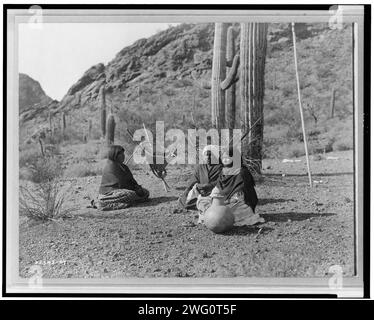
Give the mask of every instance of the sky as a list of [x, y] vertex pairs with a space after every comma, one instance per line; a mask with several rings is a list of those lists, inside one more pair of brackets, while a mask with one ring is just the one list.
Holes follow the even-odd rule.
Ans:
[[147, 38], [173, 24], [163, 23], [43, 23], [42, 29], [30, 28], [28, 24], [19, 24], [19, 72], [27, 74], [40, 83], [47, 95], [54, 99], [61, 100], [71, 86], [92, 66], [98, 63], [107, 64], [123, 48], [132, 44], [140, 38]]

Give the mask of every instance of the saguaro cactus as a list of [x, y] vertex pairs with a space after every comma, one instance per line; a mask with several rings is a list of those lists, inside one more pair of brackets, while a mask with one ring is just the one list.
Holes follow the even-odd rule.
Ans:
[[263, 131], [263, 109], [264, 87], [265, 65], [267, 42], [267, 24], [263, 23], [241, 23], [240, 54], [241, 67], [240, 78], [240, 86], [241, 108], [242, 118], [244, 119], [243, 128], [247, 132], [250, 128], [250, 133], [244, 141], [244, 146], [245, 156], [251, 160], [252, 166], [256, 172], [261, 173]]
[[[228, 128], [233, 129], [235, 125], [235, 83], [237, 79], [237, 72], [239, 64], [239, 55], [235, 56], [234, 43], [234, 32], [233, 27], [228, 27], [228, 24], [220, 23], [216, 23], [214, 45], [213, 59], [212, 78], [211, 84], [212, 94], [212, 126], [218, 128]], [[226, 74], [226, 66], [227, 68], [227, 77]]]
[[62, 124], [62, 135], [65, 136], [66, 124], [66, 115], [64, 111], [62, 113], [62, 120], [61, 118]]
[[49, 129], [51, 133], [53, 132], [52, 121], [52, 115], [50, 110], [48, 113], [48, 115]]
[[[235, 83], [231, 83], [233, 84], [226, 90], [226, 108], [225, 112], [226, 116], [226, 124], [229, 129], [234, 129], [235, 125], [235, 120], [236, 112], [235, 108], [236, 100], [236, 87]], [[227, 33], [227, 47], [226, 58], [228, 63], [232, 65], [234, 64], [235, 48], [235, 44], [234, 31], [232, 26], [229, 26]], [[227, 71], [229, 75], [231, 70], [236, 70], [237, 66], [230, 69], [228, 66]], [[235, 62], [237, 65], [239, 61], [237, 57]]]
[[106, 105], [105, 88], [106, 87], [102, 86], [99, 91], [99, 95], [100, 113], [100, 118], [102, 137], [104, 138], [106, 135], [106, 123], [107, 119], [106, 114]]
[[115, 122], [114, 115], [111, 113], [110, 113], [107, 119], [107, 123], [106, 124], [107, 130], [106, 137], [107, 143], [108, 145], [113, 144], [114, 144], [115, 128]]
[[228, 23], [215, 23], [214, 43], [213, 52], [212, 75], [212, 85], [211, 89], [212, 103], [212, 126], [218, 128], [223, 128], [225, 119], [225, 96], [224, 92], [221, 88], [221, 84], [222, 80], [226, 78], [226, 49], [227, 33]]
[[88, 140], [90, 140], [92, 135], [92, 121], [93, 120], [89, 119], [88, 124]]

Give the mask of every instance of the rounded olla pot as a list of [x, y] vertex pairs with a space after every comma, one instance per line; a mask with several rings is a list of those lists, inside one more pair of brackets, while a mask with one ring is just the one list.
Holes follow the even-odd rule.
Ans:
[[224, 198], [221, 196], [213, 197], [211, 206], [207, 209], [204, 215], [204, 223], [207, 228], [216, 233], [221, 233], [225, 232], [229, 230], [233, 227], [234, 223], [234, 216], [231, 209], [224, 204]]

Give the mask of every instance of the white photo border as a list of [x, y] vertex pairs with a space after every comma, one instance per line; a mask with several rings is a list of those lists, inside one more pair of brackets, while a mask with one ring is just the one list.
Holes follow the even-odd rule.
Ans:
[[[5, 293], [12, 294], [54, 294], [157, 294], [226, 294], [333, 294], [350, 297], [363, 297], [363, 196], [364, 192], [363, 177], [363, 153], [364, 81], [363, 77], [364, 63], [364, 6], [343, 6], [343, 23], [352, 23], [354, 32], [353, 50], [354, 62], [353, 69], [354, 91], [354, 152], [355, 236], [356, 276], [344, 278], [344, 285], [342, 289], [331, 289], [328, 285], [328, 278], [193, 278], [186, 279], [176, 278], [165, 278], [147, 279], [143, 278], [111, 279], [43, 279], [43, 286], [37, 289], [29, 287], [27, 280], [19, 277], [19, 259], [18, 243], [19, 235], [18, 212], [19, 156], [18, 152], [19, 138], [18, 89], [18, 24], [26, 22], [31, 18], [27, 9], [8, 9], [6, 17], [7, 31], [7, 46], [6, 85], [7, 115], [6, 122], [7, 126], [6, 157], [6, 216], [6, 282]], [[43, 23], [94, 23], [163, 22], [174, 23], [241, 22], [298, 23], [313, 23], [330, 22], [332, 11], [315, 10], [186, 10], [120, 9], [116, 10], [106, 9], [43, 9]]]

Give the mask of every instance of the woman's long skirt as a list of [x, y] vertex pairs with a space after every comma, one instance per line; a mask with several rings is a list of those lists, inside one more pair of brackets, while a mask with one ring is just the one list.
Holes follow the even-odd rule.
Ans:
[[149, 196], [149, 191], [143, 188], [144, 196], [137, 195], [135, 191], [126, 189], [121, 189], [115, 190], [110, 193], [103, 195], [100, 194], [98, 197], [98, 208], [103, 211], [107, 211], [123, 209], [128, 207], [135, 203], [140, 202], [146, 201]]

